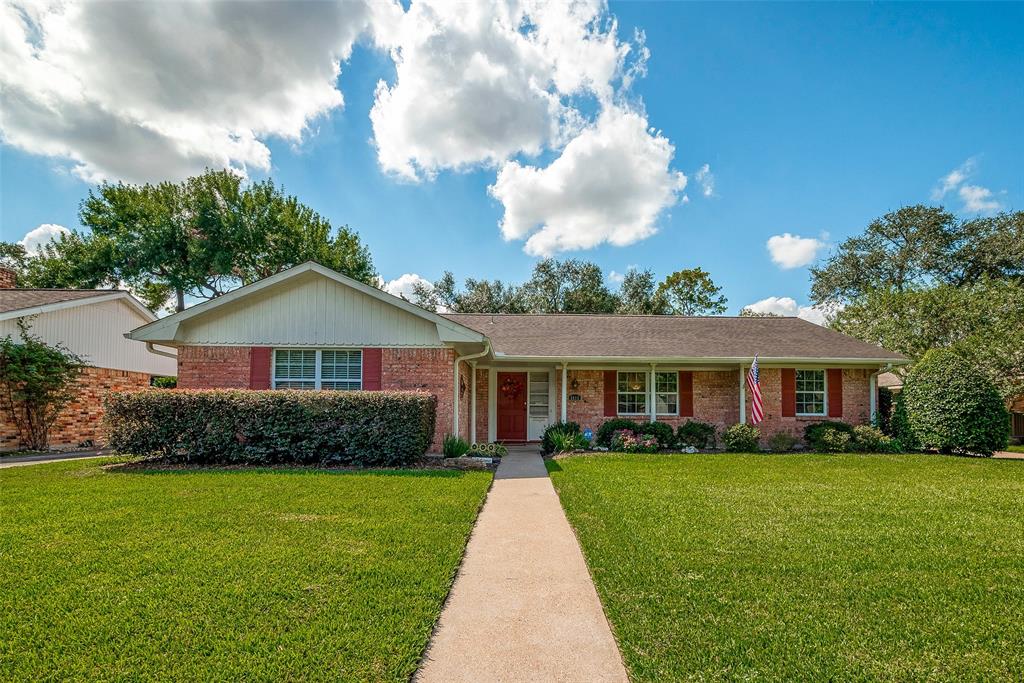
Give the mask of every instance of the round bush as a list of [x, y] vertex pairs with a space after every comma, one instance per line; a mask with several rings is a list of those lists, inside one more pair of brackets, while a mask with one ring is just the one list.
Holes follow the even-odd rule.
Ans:
[[1010, 430], [1009, 413], [994, 384], [984, 373], [952, 349], [932, 349], [918, 362], [907, 376], [903, 390], [906, 412], [910, 430], [922, 448], [936, 449], [944, 453], [958, 452], [987, 455], [1007, 446]]
[[656, 421], [642, 424], [638, 430], [640, 434], [656, 437], [660, 449], [671, 449], [675, 444], [675, 435], [672, 426], [664, 422]]
[[760, 430], [751, 425], [739, 423], [732, 426], [725, 430], [723, 434], [723, 441], [728, 451], [736, 452], [759, 452]]
[[639, 425], [632, 420], [624, 418], [613, 418], [606, 421], [600, 425], [595, 436], [595, 441], [598, 446], [611, 447], [611, 439], [615, 432], [625, 429], [637, 434], [639, 430]]
[[690, 420], [679, 426], [677, 434], [677, 440], [679, 445], [684, 447], [689, 446], [700, 449], [715, 447], [716, 429], [714, 425], [704, 422], [696, 420]]
[[910, 450], [916, 450], [921, 447], [910, 427], [910, 423], [906, 408], [906, 401], [904, 393], [901, 391], [894, 394], [890, 425], [890, 430], [892, 437], [896, 439], [903, 448]]
[[[804, 440], [810, 450], [818, 452], [838, 452], [845, 449], [844, 444], [849, 445], [853, 439], [854, 429], [852, 425], [839, 421], [822, 421], [807, 425], [804, 430]], [[837, 432], [847, 435], [847, 439], [833, 435], [832, 432]]]

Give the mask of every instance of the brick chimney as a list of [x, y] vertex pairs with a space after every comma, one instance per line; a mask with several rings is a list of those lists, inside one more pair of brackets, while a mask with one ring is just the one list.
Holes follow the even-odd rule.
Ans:
[[0, 266], [0, 289], [14, 289], [16, 286], [16, 274], [14, 270], [6, 267]]

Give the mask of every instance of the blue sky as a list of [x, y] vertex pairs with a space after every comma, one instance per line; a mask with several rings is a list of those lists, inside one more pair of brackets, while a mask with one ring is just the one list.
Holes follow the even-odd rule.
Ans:
[[[652, 234], [618, 247], [602, 239], [590, 249], [545, 252], [594, 260], [607, 271], [623, 272], [630, 266], [652, 269], [661, 277], [677, 269], [699, 266], [710, 272], [729, 298], [731, 311], [768, 297], [790, 297], [805, 305], [810, 284], [806, 265], [784, 268], [773, 261], [765, 242], [785, 233], [821, 242], [789, 244], [791, 263], [827, 255], [828, 247], [861, 230], [872, 218], [905, 204], [935, 201], [944, 178], [961, 169], [939, 201], [965, 216], [1021, 207], [1024, 196], [1024, 53], [1018, 32], [1024, 24], [1024, 4], [960, 4], [954, 5], [614, 3], [598, 17], [605, 36], [614, 16], [616, 45], [628, 45], [634, 60], [642, 48], [634, 33], [642, 30], [646, 73], [623, 84], [627, 63], [608, 80], [616, 94], [558, 95], [593, 126], [603, 107], [642, 115], [655, 131], [637, 145], [660, 139], [675, 147], [670, 163], [638, 181], [646, 188], [651, 178], [667, 183], [653, 220], [636, 219]], [[524, 253], [525, 237], [539, 228], [531, 223], [564, 219], [567, 230], [600, 230], [586, 204], [608, 192], [571, 198], [532, 186], [525, 177], [500, 198], [488, 190], [509, 161], [536, 171], [556, 162], [571, 142], [547, 140], [539, 151], [512, 150], [500, 158], [433, 165], [415, 156], [414, 179], [402, 177], [382, 159], [381, 141], [412, 159], [408, 150], [436, 144], [446, 125], [462, 131], [461, 110], [443, 111], [455, 121], [431, 119], [428, 135], [414, 118], [416, 105], [375, 128], [370, 119], [379, 79], [392, 87], [400, 76], [389, 51], [371, 43], [401, 44], [401, 38], [367, 38], [365, 33], [341, 59], [341, 76], [332, 85], [345, 100], [307, 118], [300, 137], [254, 133], [269, 152], [268, 169], [248, 159], [247, 172], [253, 178], [271, 177], [334, 223], [353, 226], [370, 246], [377, 268], [387, 281], [412, 272], [432, 280], [448, 269], [460, 277], [526, 279], [538, 255]], [[17, 126], [6, 120], [0, 170], [0, 231], [4, 240], [17, 241], [41, 223], [77, 227], [77, 206], [94, 179], [135, 171], [103, 160], [91, 141]], [[542, 203], [545, 210], [524, 220], [527, 234], [505, 241], [498, 226], [512, 206], [521, 214]], [[117, 154], [130, 157], [142, 149], [117, 136], [102, 145], [123, 145]], [[612, 177], [592, 181], [629, 185], [629, 171], [602, 169]], [[167, 102], [141, 100], [133, 111], [161, 111]], [[712, 184], [709, 196], [696, 175], [706, 163]], [[596, 202], [596, 213], [618, 212], [618, 205]], [[211, 26], [208, 40], [225, 40], [223, 27]], [[218, 124], [207, 103], [202, 125]], [[688, 178], [684, 190], [673, 185], [679, 172]], [[566, 178], [594, 171], [584, 165]], [[273, 46], [277, 56], [292, 43]]]

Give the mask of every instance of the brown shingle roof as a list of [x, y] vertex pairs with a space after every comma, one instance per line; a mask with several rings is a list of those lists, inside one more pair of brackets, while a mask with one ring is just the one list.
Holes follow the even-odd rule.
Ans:
[[111, 294], [120, 290], [33, 289], [22, 289], [0, 289], [0, 314], [52, 304], [84, 299]]
[[560, 314], [526, 315], [445, 314], [447, 318], [482, 333], [491, 340], [493, 351], [498, 355], [559, 358], [599, 357], [649, 358], [750, 358], [757, 354], [764, 358], [846, 359], [872, 361], [904, 361], [900, 355], [798, 318], [758, 317], [718, 317], [571, 315]]

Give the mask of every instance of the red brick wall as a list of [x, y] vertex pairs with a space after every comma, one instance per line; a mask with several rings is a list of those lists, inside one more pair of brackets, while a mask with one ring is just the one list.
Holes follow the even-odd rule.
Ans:
[[14, 270], [4, 267], [0, 267], [0, 289], [12, 289], [16, 287], [16, 274]]
[[[781, 370], [776, 368], [761, 369], [760, 379], [765, 415], [764, 421], [758, 426], [765, 440], [777, 432], [786, 432], [802, 440], [804, 428], [809, 424], [831, 419], [838, 419], [854, 425], [870, 423], [870, 369], [842, 369], [843, 385], [843, 414], [841, 418], [816, 417], [781, 417]], [[748, 391], [747, 402], [747, 415], [749, 421], [751, 398]]]
[[[452, 431], [454, 405], [453, 400], [453, 379], [455, 351], [451, 349], [403, 349], [392, 348], [383, 350], [382, 365], [382, 390], [421, 390], [436, 395], [438, 399], [436, 428], [434, 441], [431, 447], [431, 451], [440, 451], [443, 437]], [[468, 378], [467, 388], [464, 411], [468, 409]], [[462, 418], [468, 423], [468, 417]]]
[[187, 389], [250, 388], [250, 347], [216, 346], [183, 346], [178, 349], [178, 387]]
[[[658, 419], [677, 427], [691, 418], [714, 424], [720, 432], [739, 421], [739, 370], [724, 371], [695, 371], [693, 375], [694, 417], [659, 416]], [[569, 394], [579, 394], [580, 400], [568, 402], [567, 418], [585, 428], [589, 427], [595, 431], [606, 418], [603, 409], [603, 370], [573, 370], [568, 371]], [[775, 368], [762, 369], [760, 377], [766, 418], [759, 427], [766, 439], [778, 431], [786, 431], [801, 439], [805, 425], [830, 418], [825, 417], [781, 417], [781, 371]], [[843, 420], [852, 424], [867, 424], [869, 420], [869, 376], [871, 371], [862, 369], [844, 369], [843, 374]], [[560, 415], [561, 387], [561, 371], [556, 371], [556, 415]], [[580, 384], [576, 390], [570, 387], [574, 378]], [[644, 416], [631, 416], [636, 421], [647, 421]], [[748, 420], [750, 400], [749, 394], [747, 400]]]
[[[75, 448], [87, 442], [102, 446], [104, 439], [102, 426], [103, 410], [103, 399], [109, 391], [136, 390], [148, 388], [150, 383], [150, 374], [101, 368], [87, 368], [77, 382], [77, 395], [58, 416], [50, 432], [50, 446], [59, 449]], [[0, 412], [0, 450], [16, 450], [24, 447], [17, 428], [6, 409]]]

